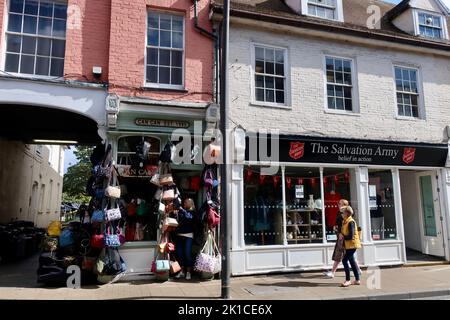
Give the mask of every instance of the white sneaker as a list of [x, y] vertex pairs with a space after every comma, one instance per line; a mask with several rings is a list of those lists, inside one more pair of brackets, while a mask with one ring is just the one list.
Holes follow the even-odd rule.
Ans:
[[177, 279], [183, 278], [184, 277], [184, 273], [185, 272], [181, 271], [174, 277]]
[[184, 279], [188, 280], [191, 280], [191, 273], [189, 272], [186, 273], [186, 278]]
[[324, 274], [326, 277], [331, 279], [334, 278], [334, 274], [330, 271], [326, 272], [324, 272]]

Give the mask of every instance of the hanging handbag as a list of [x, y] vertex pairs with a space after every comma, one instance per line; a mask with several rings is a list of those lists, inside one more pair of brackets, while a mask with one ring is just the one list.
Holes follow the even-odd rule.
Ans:
[[110, 197], [108, 198], [119, 199], [121, 196], [121, 191], [120, 187], [114, 186], [108, 186], [105, 191], [105, 196]]
[[59, 221], [52, 221], [49, 225], [47, 229], [47, 233], [50, 237], [51, 236], [59, 237], [61, 233], [61, 222]]
[[74, 243], [73, 233], [71, 229], [69, 228], [64, 228], [66, 229], [62, 230], [61, 234], [59, 237], [59, 246], [62, 247], [67, 247], [73, 245]]
[[170, 270], [170, 262], [169, 255], [167, 255], [166, 259], [157, 259], [156, 262], [156, 272], [166, 272]]
[[216, 267], [216, 263], [217, 261], [214, 252], [213, 240], [211, 232], [208, 232], [208, 236], [204, 246], [198, 256], [197, 256], [194, 268], [197, 271], [211, 273], [213, 273]]
[[135, 201], [133, 200], [128, 204], [127, 211], [128, 216], [135, 216], [137, 212], [137, 205]]
[[90, 243], [91, 247], [97, 249], [103, 249], [105, 245], [104, 235], [102, 234], [95, 234], [93, 235], [92, 235]]
[[106, 246], [110, 248], [116, 248], [120, 247], [121, 243], [120, 242], [119, 236], [120, 235], [111, 233], [111, 229], [112, 228], [108, 227], [107, 232], [104, 236], [105, 243], [105, 247]]
[[220, 216], [217, 212], [216, 209], [210, 206], [208, 206], [207, 213], [207, 219], [209, 228], [212, 229], [219, 225], [220, 223]]
[[91, 221], [95, 223], [101, 223], [103, 222], [105, 218], [104, 217], [104, 212], [103, 210], [95, 209], [92, 215]]
[[160, 214], [164, 214], [166, 209], [166, 207], [164, 203], [160, 202], [158, 208], [158, 213]]
[[162, 200], [167, 201], [171, 201], [175, 199], [175, 190], [172, 188], [168, 189], [163, 191]]
[[205, 188], [209, 188], [213, 187], [214, 183], [213, 172], [212, 174], [212, 169], [208, 169], [205, 171], [204, 178], [204, 184]]
[[163, 192], [162, 188], [158, 188], [158, 189], [155, 193], [154, 197], [156, 200], [160, 200], [163, 194]]
[[161, 165], [159, 165], [158, 168], [157, 172], [151, 177], [150, 182], [155, 185], [159, 187], [160, 185], [160, 177]]
[[159, 182], [161, 186], [165, 186], [174, 184], [174, 182], [173, 178], [171, 174], [163, 174], [165, 175], [160, 175], [160, 178]]
[[180, 270], [181, 272], [181, 268], [178, 262], [176, 261], [171, 261], [170, 264], [170, 272], [171, 274], [175, 274], [179, 272]]
[[146, 216], [148, 214], [149, 210], [149, 208], [146, 202], [147, 201], [141, 200], [138, 206], [137, 207], [137, 212], [136, 212], [138, 216]]
[[119, 206], [115, 207], [117, 208], [105, 209], [105, 218], [107, 222], [118, 220], [122, 218], [122, 214], [120, 210]]

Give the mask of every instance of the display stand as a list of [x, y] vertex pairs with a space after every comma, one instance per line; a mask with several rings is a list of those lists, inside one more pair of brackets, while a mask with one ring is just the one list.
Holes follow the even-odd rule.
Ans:
[[320, 243], [323, 241], [322, 214], [320, 209], [311, 209], [306, 208], [302, 209], [294, 209], [286, 211], [287, 230], [287, 234], [292, 234], [292, 239], [288, 238], [287, 240], [289, 244], [316, 243]]

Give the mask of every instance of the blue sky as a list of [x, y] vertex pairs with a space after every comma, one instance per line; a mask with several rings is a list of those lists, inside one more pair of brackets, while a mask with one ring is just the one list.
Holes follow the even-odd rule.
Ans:
[[77, 161], [75, 156], [73, 153], [74, 148], [73, 146], [69, 148], [71, 149], [67, 149], [65, 150], [64, 161], [64, 173], [66, 173], [68, 167], [76, 163]]

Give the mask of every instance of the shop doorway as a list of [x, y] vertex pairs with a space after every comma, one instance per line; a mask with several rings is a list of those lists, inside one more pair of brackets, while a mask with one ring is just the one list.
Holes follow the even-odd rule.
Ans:
[[426, 262], [444, 259], [445, 254], [444, 243], [442, 217], [442, 211], [438, 183], [438, 175], [436, 171], [412, 171], [402, 170], [400, 173], [403, 215], [405, 235], [405, 243], [408, 262]]

